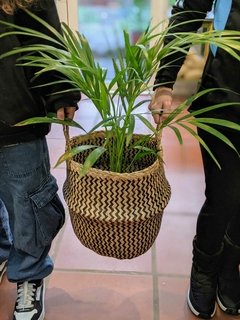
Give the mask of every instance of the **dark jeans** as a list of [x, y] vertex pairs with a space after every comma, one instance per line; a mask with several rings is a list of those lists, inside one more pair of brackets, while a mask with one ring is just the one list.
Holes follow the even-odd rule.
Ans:
[[[240, 159], [236, 152], [219, 139], [209, 134], [202, 130], [199, 130], [199, 134], [206, 143], [220, 164], [221, 168], [220, 170], [205, 149], [201, 147], [205, 176], [206, 186], [205, 193], [206, 199], [199, 214], [197, 224], [197, 241], [199, 249], [206, 253], [211, 254], [218, 251], [222, 243], [225, 232], [227, 232], [229, 236], [236, 244], [240, 245]], [[240, 133], [224, 130], [220, 130], [234, 145], [240, 153]]]
[[7, 259], [7, 274], [9, 281], [14, 282], [39, 279], [45, 278], [53, 271], [53, 262], [48, 254], [52, 241], [64, 223], [65, 214], [63, 206], [57, 194], [58, 188], [55, 178], [51, 175], [48, 150], [46, 139], [42, 138], [35, 141], [0, 148], [0, 225], [0, 263]]

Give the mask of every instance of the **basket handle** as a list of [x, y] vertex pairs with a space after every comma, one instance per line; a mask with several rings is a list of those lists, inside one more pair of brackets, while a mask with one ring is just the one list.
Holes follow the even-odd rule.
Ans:
[[162, 129], [160, 129], [161, 125], [161, 121], [157, 126], [156, 128], [157, 132], [156, 137], [157, 143], [157, 147], [160, 151], [162, 154], [162, 147], [161, 143], [162, 133]]
[[71, 148], [70, 141], [69, 126], [65, 125], [63, 125], [63, 131], [66, 142], [66, 151], [69, 151]]

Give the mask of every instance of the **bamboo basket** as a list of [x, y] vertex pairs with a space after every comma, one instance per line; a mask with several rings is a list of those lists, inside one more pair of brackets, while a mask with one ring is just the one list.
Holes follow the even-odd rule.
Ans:
[[[140, 159], [136, 162], [132, 172], [128, 173], [117, 173], [109, 171], [109, 160], [107, 154], [102, 156], [94, 168], [91, 168], [83, 178], [79, 179], [79, 173], [83, 163], [90, 151], [88, 150], [78, 154], [67, 161], [67, 174], [63, 189], [64, 198], [68, 206], [73, 229], [77, 237], [84, 246], [103, 256], [112, 257], [119, 259], [131, 259], [141, 255], [150, 249], [154, 242], [159, 232], [161, 224], [163, 212], [170, 198], [171, 192], [169, 184], [166, 178], [162, 161], [156, 159], [155, 155], [150, 155]], [[88, 135], [82, 135], [76, 136], [70, 139], [68, 129], [63, 132], [65, 132], [67, 149], [86, 144], [102, 145], [105, 138], [105, 131], [98, 131]], [[147, 147], [157, 147], [158, 142], [156, 138], [152, 138]], [[126, 155], [128, 162], [134, 157], [136, 151], [133, 148], [132, 151]], [[133, 143], [143, 135], [135, 134], [133, 138]]]

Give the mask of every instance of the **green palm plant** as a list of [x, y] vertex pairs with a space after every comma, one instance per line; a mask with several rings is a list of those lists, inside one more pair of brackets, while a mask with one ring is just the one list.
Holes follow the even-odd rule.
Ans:
[[[216, 159], [207, 146], [192, 128], [192, 125], [205, 130], [221, 139], [237, 152], [234, 146], [225, 136], [212, 126], [215, 125], [232, 128], [239, 131], [240, 126], [230, 121], [200, 117], [201, 114], [214, 109], [228, 106], [235, 103], [225, 103], [212, 106], [190, 114], [182, 113], [193, 101], [215, 89], [205, 90], [195, 94], [169, 113], [168, 117], [156, 128], [146, 117], [147, 112], [139, 113], [138, 108], [149, 100], [136, 102], [138, 97], [145, 92], [152, 92], [153, 88], [149, 82], [159, 68], [166, 68], [166, 64], [159, 67], [159, 63], [164, 57], [171, 56], [180, 51], [186, 53], [191, 45], [212, 44], [220, 47], [240, 61], [240, 32], [232, 31], [218, 31], [214, 30], [201, 33], [173, 33], [171, 25], [160, 32], [156, 32], [157, 26], [147, 29], [140, 37], [136, 45], [131, 45], [128, 31], [123, 31], [125, 47], [125, 53], [119, 50], [117, 59], [112, 59], [115, 75], [110, 82], [106, 84], [107, 71], [100, 66], [96, 61], [86, 38], [78, 32], [71, 30], [66, 24], [62, 23], [63, 34], [59, 33], [44, 21], [30, 12], [27, 13], [42, 24], [50, 31], [51, 35], [46, 35], [30, 29], [21, 27], [0, 21], [11, 28], [0, 37], [8, 36], [13, 33], [21, 35], [43, 39], [45, 44], [34, 44], [15, 49], [2, 55], [1, 58], [17, 53], [22, 53], [22, 58], [18, 61], [19, 65], [37, 67], [36, 77], [50, 70], [54, 70], [63, 76], [53, 83], [64, 83], [71, 84], [72, 88], [67, 90], [79, 90], [93, 102], [101, 117], [101, 121], [90, 130], [89, 134], [99, 129], [105, 129], [106, 138], [101, 146], [95, 145], [78, 146], [64, 153], [57, 162], [58, 164], [87, 149], [92, 150], [83, 165], [80, 177], [88, 171], [104, 153], [108, 153], [110, 161], [109, 166], [110, 171], [122, 173], [126, 168], [123, 164], [126, 150], [135, 148], [137, 152], [131, 164], [140, 158], [150, 154], [159, 157], [159, 150], [146, 147], [146, 143], [152, 135], [156, 135], [166, 127], [171, 128], [175, 133], [180, 143], [182, 143], [182, 138], [179, 127], [184, 128], [197, 139], [219, 165]], [[47, 114], [46, 117], [28, 119], [16, 125], [27, 125], [41, 122], [56, 123], [77, 127], [81, 130], [84, 130], [81, 125], [69, 119], [63, 121], [57, 120], [55, 114]], [[150, 132], [132, 143], [136, 119], [142, 122]], [[173, 35], [173, 40], [163, 47], [163, 43], [166, 35]], [[131, 171], [130, 165], [127, 170]], [[165, 24], [166, 20], [160, 23]], [[51, 85], [51, 83], [41, 85]]]

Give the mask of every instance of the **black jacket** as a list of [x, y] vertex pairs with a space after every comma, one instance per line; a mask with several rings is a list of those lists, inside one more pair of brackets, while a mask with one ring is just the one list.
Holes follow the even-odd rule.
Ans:
[[[200, 89], [215, 88], [226, 88], [232, 91], [218, 90], [205, 95], [195, 101], [190, 107], [190, 111], [196, 110], [216, 104], [226, 102], [236, 102], [236, 105], [217, 109], [208, 113], [209, 116], [231, 120], [236, 122], [240, 122], [240, 62], [225, 51], [219, 48], [215, 48], [211, 46], [209, 55], [203, 72]], [[240, 0], [216, 0], [214, 10], [214, 28], [217, 30], [233, 30], [240, 31]], [[183, 12], [176, 17], [172, 17], [170, 23], [177, 23], [181, 21], [186, 21], [200, 19], [204, 19], [208, 11], [212, 10], [213, 0], [177, 0], [176, 4], [173, 8], [172, 13]], [[176, 79], [179, 70], [185, 58], [183, 56], [178, 63], [174, 62], [174, 66], [165, 68], [158, 72], [156, 76], [155, 84], [158, 85], [168, 82], [167, 87], [172, 87]], [[183, 32], [196, 31], [201, 27], [202, 23], [200, 20], [199, 22], [183, 24], [175, 28], [175, 32]], [[167, 63], [169, 59], [165, 59], [159, 63], [163, 65]], [[183, 55], [179, 52], [178, 57], [170, 58], [173, 60]], [[169, 42], [172, 38], [167, 38], [165, 42]]]
[[[46, 124], [29, 125], [20, 127], [13, 127], [12, 125], [29, 118], [39, 116], [45, 116], [48, 111], [54, 112], [63, 107], [72, 106], [76, 106], [81, 97], [79, 92], [65, 94], [51, 95], [51, 93], [66, 89], [66, 86], [55, 86], [37, 88], [33, 89], [34, 85], [48, 83], [57, 79], [57, 75], [52, 72], [48, 72], [39, 78], [34, 82], [31, 81], [36, 71], [34, 68], [16, 66], [16, 60], [19, 56], [15, 55], [6, 58], [0, 59], [0, 146], [8, 145], [23, 142], [34, 140], [47, 134], [50, 130], [50, 125]], [[40, 0], [38, 6], [30, 10], [50, 24], [59, 31], [61, 30], [59, 19], [54, 0]], [[0, 10], [0, 20], [5, 21], [33, 29], [43, 32], [49, 32], [43, 26], [33, 19], [23, 10], [19, 10], [12, 16], [6, 14]], [[43, 40], [21, 36], [12, 35], [0, 38], [0, 55], [16, 47], [24, 46], [30, 43], [39, 43]], [[0, 35], [8, 29], [5, 25], [0, 24]]]

